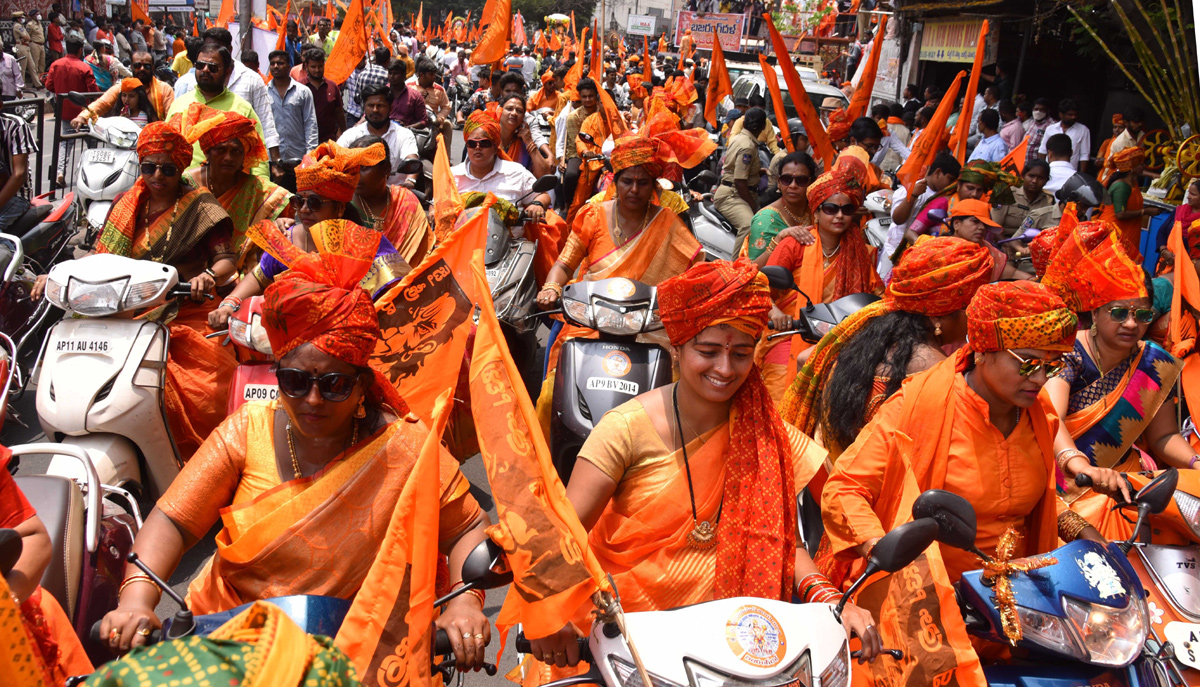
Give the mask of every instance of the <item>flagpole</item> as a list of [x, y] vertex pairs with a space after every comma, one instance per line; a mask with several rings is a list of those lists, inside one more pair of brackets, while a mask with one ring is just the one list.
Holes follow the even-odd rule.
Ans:
[[[248, 47], [252, 47], [250, 43], [249, 38], [251, 32], [252, 12], [252, 4], [253, 0], [241, 0], [239, 16], [239, 43], [241, 51], [245, 51]], [[240, 56], [234, 55], [233, 60], [240, 61]]]

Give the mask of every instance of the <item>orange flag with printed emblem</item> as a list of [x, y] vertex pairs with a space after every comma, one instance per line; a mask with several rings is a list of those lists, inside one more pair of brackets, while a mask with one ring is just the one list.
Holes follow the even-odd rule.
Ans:
[[337, 84], [343, 84], [354, 71], [359, 63], [367, 53], [368, 39], [367, 29], [362, 0], [351, 0], [339, 34], [326, 63], [325, 76]]
[[438, 142], [433, 165], [432, 183], [433, 187], [433, 204], [435, 220], [435, 231], [438, 241], [444, 240], [453, 229], [456, 219], [463, 211], [464, 205], [457, 188], [456, 180], [449, 159], [447, 147], [442, 135], [438, 133]]
[[974, 110], [975, 101], [982, 68], [989, 26], [989, 22], [985, 19], [982, 23], [979, 32], [974, 62], [964, 98], [962, 110], [954, 128], [950, 143], [950, 147], [956, 158], [960, 163], [965, 164], [968, 153], [967, 147]]
[[787, 124], [787, 116], [778, 79], [773, 67], [768, 62], [765, 56], [760, 53], [758, 57], [764, 78], [767, 84], [776, 118], [786, 149], [790, 153], [795, 151], [795, 144], [791, 137], [790, 129]]
[[946, 130], [946, 123], [954, 106], [957, 94], [967, 73], [960, 71], [942, 99], [931, 120], [912, 144], [910, 155], [896, 173], [897, 182], [903, 185], [911, 191], [913, 183], [922, 178], [937, 155], [945, 146], [949, 136]]
[[611, 591], [606, 577], [587, 544], [587, 535], [560, 481], [527, 391], [509, 351], [496, 316], [482, 263], [473, 266], [480, 311], [470, 369], [470, 394], [480, 452], [497, 509], [497, 522], [488, 529], [489, 536], [505, 550], [514, 578], [496, 622], [503, 639], [511, 627], [519, 622], [530, 639], [548, 636], [566, 625], [597, 590]]
[[835, 158], [835, 153], [824, 126], [805, 89], [784, 42], [769, 13], [764, 13], [763, 18], [769, 30], [774, 51], [794, 106], [803, 124], [811, 145], [818, 158], [824, 161], [825, 169], [831, 169]]
[[499, 62], [503, 59], [508, 50], [512, 25], [512, 0], [487, 0], [480, 18], [480, 27], [486, 27], [477, 47], [471, 57], [474, 64], [491, 64]]
[[714, 36], [712, 49], [708, 83], [706, 91], [704, 118], [714, 129], [718, 128], [716, 111], [719, 101], [728, 96], [732, 96], [732, 88], [720, 40]]
[[431, 662], [437, 570], [440, 498], [441, 438], [452, 406], [453, 390], [451, 385], [435, 399], [432, 422], [394, 508], [383, 542], [335, 638], [335, 645], [349, 657], [362, 684], [368, 687], [432, 687]]
[[1002, 168], [1018, 176], [1022, 176], [1024, 165], [1026, 160], [1028, 143], [1028, 136], [1027, 136], [1009, 152], [999, 163]]
[[426, 422], [432, 422], [434, 401], [445, 389], [456, 385], [466, 352], [467, 340], [473, 325], [472, 314], [480, 296], [475, 287], [470, 266], [477, 253], [481, 256], [486, 243], [488, 213], [486, 209], [496, 200], [489, 194], [483, 206], [485, 210], [462, 219], [449, 235], [418, 265], [375, 303], [382, 335], [370, 363], [390, 380], [415, 414]]
[[872, 42], [871, 51], [866, 64], [847, 108], [851, 120], [860, 117], [867, 116], [868, 107], [875, 83], [882, 49], [883, 38], [887, 23], [888, 15], [880, 15], [879, 24]]

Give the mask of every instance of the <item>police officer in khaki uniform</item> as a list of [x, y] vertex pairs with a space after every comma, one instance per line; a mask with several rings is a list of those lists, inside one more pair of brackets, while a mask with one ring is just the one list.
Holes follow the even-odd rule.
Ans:
[[1023, 174], [1023, 186], [1013, 189], [1014, 203], [997, 206], [992, 209], [992, 219], [1002, 227], [1003, 234], [1007, 237], [1016, 236], [1024, 221], [1032, 211], [1051, 206], [1055, 203], [1053, 196], [1042, 189], [1049, 178], [1049, 166], [1045, 161], [1035, 160], [1026, 164]]
[[25, 15], [23, 11], [17, 10], [12, 13], [13, 22], [12, 29], [14, 40], [13, 52], [19, 61], [24, 72], [25, 83], [37, 89], [42, 88], [41, 75], [38, 71], [32, 48], [30, 35], [25, 26]]
[[41, 15], [36, 13], [33, 18], [25, 23], [24, 26], [28, 33], [30, 41], [29, 45], [30, 53], [36, 72], [40, 77], [45, 74], [46, 70], [45, 55], [45, 33], [41, 23]]
[[735, 257], [740, 253], [742, 246], [748, 235], [758, 204], [757, 188], [760, 178], [760, 164], [757, 139], [766, 126], [766, 112], [760, 108], [750, 108], [743, 117], [743, 130], [730, 139], [727, 145], [719, 186], [714, 195], [715, 207], [737, 231], [737, 240], [735, 246]]

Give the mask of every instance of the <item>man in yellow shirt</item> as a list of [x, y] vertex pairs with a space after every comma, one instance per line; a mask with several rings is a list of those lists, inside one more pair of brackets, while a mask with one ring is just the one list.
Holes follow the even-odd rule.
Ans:
[[310, 41], [317, 46], [322, 47], [327, 57], [331, 54], [334, 45], [340, 32], [332, 30], [332, 24], [330, 19], [323, 17], [318, 20], [318, 30], [316, 35], [311, 36]]

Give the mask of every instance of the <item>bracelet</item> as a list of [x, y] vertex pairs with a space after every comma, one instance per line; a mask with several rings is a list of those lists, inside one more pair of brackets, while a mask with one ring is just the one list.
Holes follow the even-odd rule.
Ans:
[[1066, 466], [1073, 458], [1078, 457], [1088, 458], [1086, 454], [1079, 450], [1074, 448], [1069, 448], [1061, 450], [1056, 456], [1055, 461], [1060, 472], [1065, 476], [1074, 477], [1075, 472], [1068, 475]]
[[214, 270], [210, 267], [204, 268], [204, 273], [207, 274], [215, 280], [213, 281], [217, 281], [218, 277]]
[[1065, 542], [1071, 542], [1077, 539], [1083, 530], [1091, 526], [1090, 523], [1075, 511], [1067, 510], [1059, 514], [1058, 519], [1058, 533], [1060, 538]]
[[486, 604], [486, 595], [484, 591], [479, 589], [471, 589], [468, 593], [476, 597], [480, 604], [481, 610]]
[[118, 600], [129, 585], [136, 582], [146, 582], [154, 585], [160, 597], [162, 592], [150, 576], [144, 573], [135, 573], [125, 579], [119, 588], [118, 593]]
[[229, 307], [234, 312], [239, 311], [243, 301], [241, 298], [232, 295], [224, 297], [219, 307]]
[[563, 286], [561, 283], [553, 282], [548, 282], [543, 285], [542, 290], [549, 290], [554, 291], [556, 295], [561, 296], [563, 291]]

